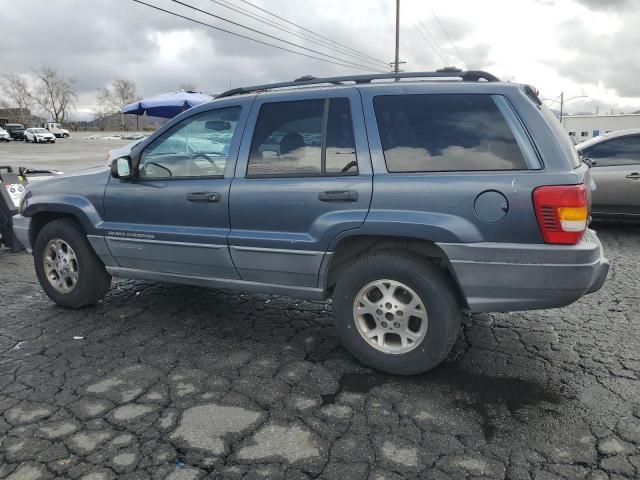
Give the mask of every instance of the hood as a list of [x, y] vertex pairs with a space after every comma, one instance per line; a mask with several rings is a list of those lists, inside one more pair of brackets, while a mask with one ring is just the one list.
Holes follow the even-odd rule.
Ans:
[[40, 211], [55, 211], [64, 212], [81, 210], [85, 213], [91, 213], [96, 216], [102, 209], [105, 188], [110, 177], [110, 170], [105, 167], [97, 167], [74, 172], [28, 184], [22, 202], [20, 211], [24, 216], [29, 217]]
[[110, 169], [104, 166], [98, 166], [67, 173], [29, 184], [27, 191], [33, 194], [47, 194], [51, 193], [74, 194], [80, 190], [84, 190], [88, 186], [102, 185], [103, 191], [110, 174]]

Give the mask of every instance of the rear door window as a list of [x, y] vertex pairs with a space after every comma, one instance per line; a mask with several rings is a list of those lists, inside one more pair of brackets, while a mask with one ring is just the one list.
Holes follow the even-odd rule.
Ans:
[[248, 177], [325, 176], [330, 175], [353, 175], [358, 173], [352, 121], [349, 102], [347, 98], [321, 99], [266, 103], [261, 106], [252, 141], [247, 172]]
[[429, 94], [425, 95], [404, 95], [378, 96], [374, 98], [374, 108], [388, 172], [476, 171], [487, 170], [520, 170], [529, 169], [523, 153], [509, 125], [492, 95], [472, 94]]

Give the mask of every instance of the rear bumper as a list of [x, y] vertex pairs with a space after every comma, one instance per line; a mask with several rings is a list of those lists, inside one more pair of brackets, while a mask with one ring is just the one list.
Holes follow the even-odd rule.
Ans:
[[561, 307], [573, 303], [584, 295], [599, 290], [605, 281], [610, 263], [604, 256], [602, 246], [595, 232], [588, 230], [579, 244], [571, 246], [536, 244], [511, 244], [487, 242], [464, 244], [438, 244], [448, 256], [457, 281], [471, 311], [487, 312], [526, 310]]
[[27, 217], [18, 214], [12, 217], [13, 229], [14, 233], [20, 242], [25, 248], [28, 252], [32, 253], [32, 247], [30, 243], [29, 229], [30, 229], [31, 218]]

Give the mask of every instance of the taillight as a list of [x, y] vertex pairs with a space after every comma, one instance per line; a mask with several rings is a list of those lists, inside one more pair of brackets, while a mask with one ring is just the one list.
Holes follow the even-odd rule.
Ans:
[[587, 190], [584, 184], [574, 185], [543, 186], [534, 190], [533, 195], [534, 208], [539, 227], [545, 243], [554, 244], [575, 244], [579, 242], [586, 230], [588, 217]]

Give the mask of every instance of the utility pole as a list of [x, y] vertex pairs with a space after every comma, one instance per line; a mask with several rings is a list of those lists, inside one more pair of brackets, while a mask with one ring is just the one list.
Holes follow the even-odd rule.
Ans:
[[560, 99], [560, 121], [561, 125], [563, 121], [563, 109], [564, 99], [563, 92], [561, 92]]
[[398, 74], [400, 70], [399, 69], [400, 60], [399, 59], [399, 43], [400, 35], [399, 31], [400, 27], [400, 0], [396, 0], [396, 14], [395, 37], [395, 54], [394, 69], [394, 73]]

